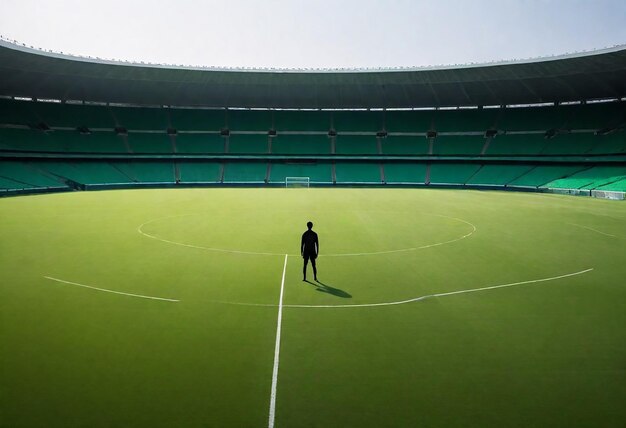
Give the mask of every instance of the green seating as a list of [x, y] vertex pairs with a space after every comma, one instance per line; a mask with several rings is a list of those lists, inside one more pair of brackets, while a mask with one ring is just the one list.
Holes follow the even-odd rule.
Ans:
[[389, 111], [385, 112], [385, 128], [387, 132], [426, 132], [430, 130], [434, 130], [434, 125], [433, 120], [434, 110], [424, 110], [422, 111]]
[[559, 129], [564, 128], [567, 122], [568, 112], [566, 107], [543, 106], [545, 107], [521, 108], [513, 108], [499, 109], [499, 117], [496, 125], [496, 129], [508, 131], [546, 131], [550, 129]]
[[274, 128], [279, 132], [284, 131], [317, 132], [328, 132], [331, 128], [331, 112], [325, 111], [293, 111], [286, 110], [282, 111], [274, 111]]
[[418, 136], [389, 136], [381, 140], [381, 144], [382, 154], [389, 155], [424, 155], [428, 154], [429, 144], [428, 140], [424, 137]]
[[285, 183], [286, 177], [309, 177], [310, 183], [324, 183], [328, 184], [332, 183], [332, 165], [329, 163], [274, 163], [271, 165], [270, 176], [270, 183]]
[[168, 108], [171, 127], [178, 130], [193, 131], [212, 131], [216, 132], [226, 128], [226, 109], [194, 109]]
[[475, 164], [447, 163], [432, 163], [430, 166], [430, 183], [437, 184], [465, 184], [480, 167], [480, 165]]
[[434, 129], [440, 132], [459, 132], [476, 131], [485, 132], [486, 130], [495, 128], [497, 121], [497, 109], [473, 109], [469, 110], [463, 109], [457, 110], [436, 110], [433, 115]]
[[68, 179], [81, 184], [110, 184], [129, 183], [134, 180], [125, 175], [109, 163], [98, 161], [73, 161], [75, 162], [64, 161], [60, 162], [56, 161], [47, 161], [45, 162], [32, 162], [31, 165], [36, 166], [49, 173], [62, 179]]
[[365, 136], [343, 135], [338, 135], [335, 140], [335, 153], [339, 155], [359, 155], [378, 154], [378, 144], [376, 136]]
[[228, 153], [237, 154], [267, 154], [269, 146], [268, 141], [268, 134], [258, 134], [250, 135], [244, 134], [242, 135], [232, 135], [229, 137], [228, 148]]
[[568, 117], [567, 128], [572, 129], [585, 129], [596, 130], [608, 127], [623, 125], [625, 120], [626, 102], [593, 103], [584, 105], [577, 105], [564, 107], [569, 113]]
[[626, 179], [622, 179], [611, 183], [599, 186], [596, 190], [615, 191], [626, 192]]
[[433, 146], [433, 154], [438, 155], [472, 155], [479, 156], [486, 141], [483, 136], [443, 136], [439, 135], [434, 141]]
[[63, 144], [58, 141], [51, 133], [46, 133], [39, 131], [27, 129], [18, 129], [0, 128], [0, 150], [22, 151], [29, 152], [60, 152], [64, 151]]
[[531, 169], [525, 174], [511, 181], [508, 185], [532, 187], [543, 187], [548, 183], [555, 180], [569, 176], [585, 168], [578, 165], [563, 166], [557, 165], [540, 165]]
[[75, 104], [65, 104], [38, 102], [33, 104], [33, 110], [39, 119], [50, 127], [66, 127], [70, 128], [85, 127], [92, 129], [113, 129], [116, 125], [110, 110], [107, 106], [102, 106]]
[[76, 131], [55, 131], [49, 135], [50, 140], [55, 140], [58, 147], [62, 147], [62, 151], [70, 153], [128, 153], [125, 145], [123, 139], [111, 131], [93, 132], [90, 134], [83, 135]]
[[224, 183], [263, 183], [265, 180], [267, 172], [267, 162], [227, 162], [224, 167]]
[[580, 155], [588, 153], [592, 148], [596, 140], [594, 135], [590, 133], [582, 133], [578, 134], [564, 134], [556, 135], [554, 138], [546, 139], [546, 143], [541, 153], [543, 155]]
[[35, 113], [33, 107], [35, 103], [28, 101], [17, 101], [4, 99], [0, 99], [0, 124], [23, 125], [33, 125], [42, 121]]
[[424, 163], [386, 163], [384, 166], [384, 171], [385, 181], [388, 183], [415, 183], [420, 184], [425, 183], [427, 165]]
[[227, 127], [232, 131], [257, 131], [266, 132], [271, 129], [273, 125], [272, 121], [272, 111], [268, 110], [227, 110]]
[[47, 188], [57, 188], [66, 187], [62, 181], [46, 174], [38, 165], [19, 161], [0, 161], [0, 177], [14, 181], [24, 185], [24, 187]]
[[225, 138], [218, 133], [206, 134], [194, 134], [178, 133], [175, 138], [176, 152], [182, 154], [224, 154]]
[[303, 155], [308, 155], [313, 154], [326, 155], [330, 154], [331, 142], [330, 138], [325, 135], [279, 135], [276, 137], [271, 139], [271, 154], [288, 155], [294, 154]]
[[626, 131], [622, 131], [606, 135], [593, 136], [594, 144], [590, 151], [589, 149], [589, 154], [622, 154], [626, 153]]
[[172, 143], [169, 136], [165, 132], [155, 133], [135, 133], [129, 132], [127, 138], [128, 143], [130, 148], [133, 153], [142, 154], [155, 154], [159, 153], [164, 154], [170, 154], [173, 152]]
[[503, 135], [498, 135], [494, 138], [492, 138], [485, 153], [487, 155], [539, 155], [546, 144], [546, 140], [544, 134], [541, 134], [525, 134]]
[[367, 183], [378, 184], [382, 181], [381, 176], [380, 163], [360, 163], [338, 162], [335, 169], [336, 179], [337, 183]]
[[208, 182], [212, 183], [221, 181], [221, 164], [217, 162], [179, 162], [178, 166], [180, 174], [180, 181], [183, 183], [204, 183]]
[[143, 183], [171, 183], [175, 182], [174, 165], [172, 162], [155, 162], [151, 161], [147, 162], [135, 161], [129, 162], [116, 162], [111, 164], [124, 175], [133, 181]]
[[21, 183], [5, 178], [4, 179], [1, 175], [0, 178], [0, 190], [4, 191], [8, 190], [31, 189], [35, 187], [29, 184]]
[[354, 112], [348, 111], [332, 111], [333, 127], [337, 132], [375, 132], [383, 130], [384, 116], [382, 111], [358, 111]]
[[133, 107], [109, 107], [112, 116], [114, 117], [116, 125], [123, 127], [129, 130], [165, 130], [171, 126], [167, 115], [167, 109], [159, 108], [151, 108], [145, 107], [141, 108]]
[[619, 167], [596, 166], [576, 173], [568, 177], [555, 180], [546, 184], [545, 187], [558, 188], [583, 189], [593, 189], [621, 180], [622, 178], [626, 178], [626, 167], [623, 166]]
[[90, 134], [83, 135], [76, 131], [53, 131], [44, 133], [40, 131], [24, 129], [0, 129], [0, 149], [20, 151], [62, 153], [127, 153], [123, 140], [112, 132], [93, 132]]
[[465, 184], [488, 185], [505, 185], [518, 178], [530, 170], [533, 167], [529, 165], [483, 165]]

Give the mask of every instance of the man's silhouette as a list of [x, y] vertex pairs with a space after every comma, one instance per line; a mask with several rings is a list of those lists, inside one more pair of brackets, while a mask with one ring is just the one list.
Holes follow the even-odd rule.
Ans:
[[310, 220], [307, 224], [308, 230], [303, 233], [301, 241], [301, 254], [304, 260], [303, 273], [303, 281], [306, 281], [306, 272], [307, 264], [310, 258], [313, 269], [314, 279], [317, 281], [316, 259], [318, 255], [319, 251], [319, 243], [317, 234], [312, 230], [313, 224]]

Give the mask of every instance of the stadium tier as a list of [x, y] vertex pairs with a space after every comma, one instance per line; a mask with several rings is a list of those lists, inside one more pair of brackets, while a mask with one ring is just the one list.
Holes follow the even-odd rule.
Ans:
[[530, 104], [502, 103], [488, 106], [430, 107], [420, 105], [412, 109], [358, 108], [231, 108], [205, 105], [181, 107], [167, 104], [143, 106], [134, 103], [37, 100], [3, 96], [0, 100], [0, 189], [21, 191], [89, 188], [93, 186], [190, 185], [283, 185], [288, 177], [307, 177], [311, 185], [366, 185], [449, 186], [532, 189], [561, 188], [626, 191], [624, 167], [626, 163], [626, 100], [618, 98], [597, 102], [561, 102]]

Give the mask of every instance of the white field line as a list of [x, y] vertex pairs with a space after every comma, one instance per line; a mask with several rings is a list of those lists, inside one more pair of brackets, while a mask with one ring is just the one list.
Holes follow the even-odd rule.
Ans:
[[[522, 285], [543, 282], [552, 281], [560, 279], [584, 274], [594, 270], [594, 268], [590, 268], [584, 270], [552, 277], [517, 282], [491, 286], [478, 288], [461, 290], [449, 292], [426, 295], [405, 300], [388, 302], [363, 304], [331, 305], [308, 305], [286, 304], [282, 305], [283, 308], [347, 308], [370, 307], [389, 306], [406, 304], [423, 300], [430, 298], [451, 296], [453, 295], [485, 291]], [[244, 303], [221, 301], [212, 301], [215, 303], [245, 306], [268, 307], [274, 307], [277, 305], [271, 304]]]
[[[388, 254], [412, 251], [424, 249], [439, 246], [456, 242], [466, 238], [475, 233], [477, 229], [475, 225], [465, 220], [448, 216], [436, 214], [429, 214], [433, 216], [451, 219], [471, 226], [472, 230], [468, 233], [460, 237], [451, 240], [415, 247], [382, 251], [353, 253], [320, 254], [319, 257], [363, 256], [370, 255], [377, 255]], [[137, 231], [142, 235], [156, 240], [175, 245], [191, 248], [217, 252], [237, 254], [250, 255], [276, 256], [283, 255], [283, 253], [244, 251], [238, 250], [209, 247], [183, 243], [169, 240], [147, 233], [142, 230], [145, 225], [161, 220], [192, 215], [194, 214], [181, 215], [165, 217], [150, 220], [138, 226]], [[297, 256], [300, 254], [287, 254], [293, 256]]]
[[139, 298], [155, 300], [174, 302], [178, 302], [181, 300], [151, 296], [143, 295], [128, 293], [117, 291], [101, 288], [96, 287], [74, 282], [64, 280], [48, 276], [42, 276], [47, 279], [58, 282], [77, 286], [95, 290], [105, 292]]
[[284, 286], [288, 256], [289, 255], [285, 254], [284, 266], [282, 275], [280, 295], [279, 299], [276, 335], [275, 349], [273, 369], [271, 389], [268, 428], [273, 428], [275, 421], [275, 412], [277, 391], [277, 387], [279, 364], [280, 344], [282, 320], [283, 299], [284, 291]]
[[587, 226], [571, 223], [565, 223], [576, 227], [585, 229], [607, 236], [616, 238], [620, 238], [618, 236], [606, 233]]

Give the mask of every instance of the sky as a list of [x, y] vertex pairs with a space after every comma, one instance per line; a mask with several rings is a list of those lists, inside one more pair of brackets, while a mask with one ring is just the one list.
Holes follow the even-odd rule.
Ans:
[[626, 0], [441, 0], [433, 1], [411, 0], [166, 0], [71, 0], [57, 1], [35, 0], [0, 0], [0, 35], [35, 47], [79, 55], [113, 59], [199, 66], [273, 68], [374, 68], [446, 65], [539, 57], [607, 47], [626, 43]]

